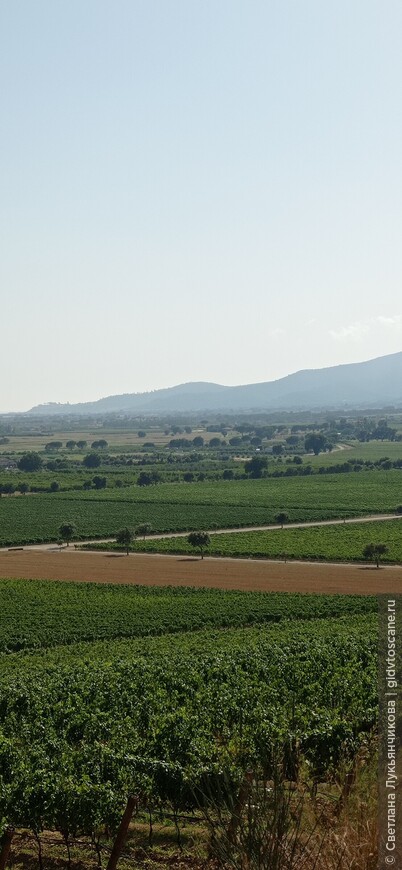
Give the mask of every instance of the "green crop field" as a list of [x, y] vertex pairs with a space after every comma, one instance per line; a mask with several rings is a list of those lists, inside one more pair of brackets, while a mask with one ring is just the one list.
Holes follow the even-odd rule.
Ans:
[[310, 463], [313, 467], [333, 465], [351, 460], [377, 461], [383, 458], [387, 458], [394, 460], [402, 458], [402, 442], [382, 441], [371, 441], [366, 443], [357, 441], [346, 441], [341, 443], [340, 447], [328, 453], [321, 453], [317, 456], [311, 455], [305, 455], [303, 458], [304, 463]]
[[307, 765], [311, 781], [330, 781], [338, 767], [353, 758], [377, 724], [377, 602], [374, 598], [259, 594], [101, 586], [20, 581], [1, 581], [2, 648], [10, 651], [0, 653], [0, 827], [62, 831], [64, 838], [101, 836], [106, 828], [115, 831], [129, 794], [139, 795], [140, 808], [149, 812], [193, 812], [201, 791], [217, 788], [222, 781], [238, 783], [247, 765], [264, 771], [269, 779], [273, 759], [281, 758], [285, 777], [297, 778], [300, 765]]
[[[206, 552], [212, 556], [254, 558], [281, 558], [332, 561], [363, 561], [363, 548], [369, 543], [383, 543], [388, 547], [388, 551], [380, 560], [390, 563], [402, 563], [402, 519], [398, 520], [344, 524], [295, 529], [274, 529], [263, 531], [246, 531], [211, 535], [211, 542]], [[143, 552], [188, 554], [195, 552], [194, 548], [189, 544], [186, 537], [172, 537], [174, 538], [138, 540], [131, 545], [132, 551]], [[120, 549], [116, 544], [99, 544], [90, 546], [102, 549]]]
[[376, 599], [364, 596], [328, 596], [249, 593], [208, 589], [142, 587], [69, 583], [55, 584], [43, 581], [0, 580], [0, 651], [59, 645], [103, 638], [133, 637], [145, 635], [197, 630], [209, 626], [232, 626], [284, 620], [292, 617], [308, 619], [321, 617], [368, 613], [376, 610]]
[[150, 522], [155, 532], [187, 530], [201, 528], [222, 528], [273, 523], [278, 510], [287, 510], [292, 521], [297, 521], [354, 516], [380, 512], [393, 512], [402, 501], [402, 469], [388, 471], [368, 471], [347, 475], [338, 474], [300, 478], [204, 482], [188, 484], [162, 484], [150, 487], [132, 487], [85, 492], [81, 491], [19, 497], [7, 497], [0, 499], [0, 544], [4, 546], [27, 543], [57, 540], [59, 525], [64, 522], [75, 522], [78, 538], [112, 536], [123, 526], [134, 526], [142, 522]]

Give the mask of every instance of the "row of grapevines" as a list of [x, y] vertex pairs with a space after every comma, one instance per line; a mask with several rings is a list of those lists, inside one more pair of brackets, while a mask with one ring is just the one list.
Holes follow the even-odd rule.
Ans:
[[221, 645], [205, 632], [191, 638], [191, 646], [183, 656], [182, 637], [155, 639], [135, 642], [131, 656], [128, 641], [123, 656], [120, 642], [86, 656], [83, 650], [67, 653], [64, 663], [53, 651], [45, 652], [42, 665], [37, 652], [35, 667], [30, 653], [5, 657], [19, 660], [19, 668], [6, 668], [0, 675], [0, 819], [6, 824], [38, 831], [47, 828], [60, 830], [65, 834], [91, 834], [105, 824], [114, 829], [130, 792], [138, 794], [142, 805], [152, 808], [163, 805], [190, 809], [199, 795], [224, 772], [236, 778], [247, 765], [260, 765], [269, 778], [273, 757], [279, 747], [284, 754], [287, 775], [296, 776], [301, 756], [309, 763], [312, 777], [321, 780], [332, 775], [343, 758], [354, 754], [365, 735], [375, 726], [377, 718], [377, 659], [376, 616], [333, 619], [250, 631], [226, 631]]
[[[388, 552], [382, 557], [382, 561], [391, 562], [402, 562], [402, 516], [401, 521], [395, 520], [334, 525], [292, 529], [285, 528], [262, 531], [249, 531], [212, 535], [208, 553], [215, 556], [253, 558], [282, 558], [286, 557], [295, 559], [341, 561], [362, 560], [365, 545], [370, 542], [383, 542], [388, 548]], [[132, 551], [185, 554], [194, 552], [194, 548], [189, 545], [186, 536], [161, 539], [137, 540], [131, 546]], [[117, 544], [96, 544], [97, 549], [120, 549]]]
[[316, 595], [228, 591], [179, 587], [152, 587], [45, 582], [17, 580], [0, 580], [0, 609], [2, 616], [0, 627], [0, 651], [14, 650], [74, 643], [85, 640], [152, 635], [202, 629], [207, 626], [223, 627], [278, 621], [291, 618], [296, 619], [337, 617], [343, 614], [367, 613], [376, 611], [377, 605], [376, 599], [368, 596]]
[[262, 525], [273, 522], [278, 510], [286, 510], [293, 521], [314, 520], [393, 511], [401, 501], [402, 470], [391, 470], [382, 472], [362, 471], [359, 475], [279, 479], [207, 482], [190, 484], [163, 484], [142, 489], [138, 487], [84, 492], [80, 491], [50, 495], [39, 495], [0, 499], [0, 545], [7, 546], [53, 540], [57, 539], [59, 526], [65, 522], [75, 523], [79, 538], [112, 536], [123, 526], [135, 526], [142, 522], [150, 522], [156, 532], [175, 531], [200, 528], [226, 528], [251, 525]]

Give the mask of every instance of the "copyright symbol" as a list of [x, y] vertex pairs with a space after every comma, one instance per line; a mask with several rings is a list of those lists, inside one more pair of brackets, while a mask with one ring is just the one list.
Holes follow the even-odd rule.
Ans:
[[385, 857], [385, 862], [388, 864], [394, 864], [395, 862], [395, 857], [390, 855]]

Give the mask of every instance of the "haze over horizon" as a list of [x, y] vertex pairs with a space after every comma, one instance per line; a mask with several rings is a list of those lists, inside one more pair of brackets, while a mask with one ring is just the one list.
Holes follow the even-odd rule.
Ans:
[[182, 0], [71, 1], [63, 5], [44, 0], [23, 0], [0, 8], [0, 106], [2, 115], [0, 223], [1, 363], [0, 412], [21, 411], [48, 401], [77, 403], [119, 393], [142, 392], [196, 380], [232, 385], [270, 381], [298, 371], [372, 359], [402, 349], [402, 331], [400, 227], [402, 223], [402, 114], [397, 110], [402, 69], [402, 6], [394, 0], [385, 5], [371, 0], [330, 5], [311, 0], [301, 5], [289, 0], [224, 0], [190, 4]]

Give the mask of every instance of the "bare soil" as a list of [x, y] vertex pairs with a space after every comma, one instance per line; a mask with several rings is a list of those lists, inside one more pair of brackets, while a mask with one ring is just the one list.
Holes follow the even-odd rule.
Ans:
[[156, 585], [172, 585], [244, 590], [361, 594], [393, 593], [402, 595], [402, 566], [375, 567], [351, 564], [288, 562], [207, 557], [203, 560], [193, 557], [139, 554], [126, 555], [107, 553], [81, 552], [70, 548], [58, 551], [0, 551], [0, 577], [86, 582]]

